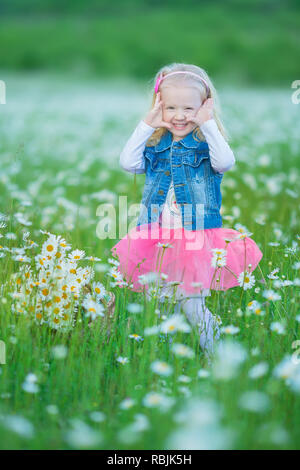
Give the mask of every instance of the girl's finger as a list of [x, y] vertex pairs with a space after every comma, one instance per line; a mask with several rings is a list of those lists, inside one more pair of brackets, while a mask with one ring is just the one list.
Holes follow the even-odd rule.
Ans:
[[158, 98], [156, 102], [155, 101], [155, 106], [159, 107], [160, 105], [161, 107], [162, 101]]
[[205, 101], [204, 106], [207, 107], [211, 107], [213, 105], [213, 101], [212, 98], [209, 98]]
[[161, 123], [163, 126], [169, 128], [167, 129], [171, 129], [171, 125], [169, 123], [162, 121]]

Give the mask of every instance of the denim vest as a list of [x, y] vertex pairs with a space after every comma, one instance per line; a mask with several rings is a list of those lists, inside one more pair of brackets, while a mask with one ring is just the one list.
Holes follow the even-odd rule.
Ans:
[[146, 146], [144, 151], [146, 176], [139, 217], [137, 223], [137, 228], [141, 225], [159, 221], [170, 185], [173, 180], [176, 202], [181, 211], [182, 225], [186, 230], [199, 230], [211, 228], [217, 228], [222, 226], [222, 219], [220, 212], [222, 197], [220, 187], [223, 174], [215, 172], [211, 165], [208, 144], [204, 141], [200, 142], [195, 140], [192, 131], [179, 141], [173, 141], [171, 133], [168, 129], [156, 146]]

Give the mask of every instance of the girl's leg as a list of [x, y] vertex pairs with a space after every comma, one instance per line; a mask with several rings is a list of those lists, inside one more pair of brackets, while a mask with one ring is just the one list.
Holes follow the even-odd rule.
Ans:
[[220, 330], [216, 319], [212, 313], [205, 305], [205, 299], [204, 295], [199, 297], [192, 297], [185, 299], [182, 303], [182, 308], [191, 324], [198, 327], [199, 334], [200, 338], [200, 345], [203, 351], [207, 352], [210, 356], [214, 351], [214, 346], [215, 342], [220, 336]]

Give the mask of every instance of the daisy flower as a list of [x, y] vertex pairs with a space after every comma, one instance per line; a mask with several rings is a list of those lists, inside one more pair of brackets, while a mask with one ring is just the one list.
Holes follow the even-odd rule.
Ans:
[[5, 234], [5, 238], [7, 238], [9, 240], [16, 240], [17, 238], [16, 234], [12, 232], [8, 232]]
[[106, 290], [103, 284], [99, 282], [93, 282], [92, 286], [92, 290], [95, 295], [97, 296], [97, 300], [99, 300], [103, 298], [106, 294]]
[[141, 305], [137, 303], [131, 303], [127, 305], [127, 308], [128, 312], [135, 314], [140, 313], [144, 310], [143, 309], [142, 305]]
[[143, 403], [145, 407], [153, 408], [157, 407], [164, 410], [168, 410], [169, 408], [175, 404], [175, 400], [173, 397], [169, 397], [160, 393], [156, 392], [149, 392], [143, 399]]
[[246, 227], [238, 223], [233, 227], [241, 234], [239, 234], [234, 238], [237, 239], [243, 239], [247, 237], [249, 237], [254, 233], [249, 232]]
[[129, 359], [126, 357], [119, 356], [116, 360], [123, 365], [129, 362]]
[[229, 243], [235, 240], [235, 238], [232, 238], [226, 237], [224, 238], [223, 238], [226, 243]]
[[285, 329], [284, 325], [279, 322], [272, 322], [270, 326], [270, 328], [273, 332], [274, 331], [279, 334], [285, 334]]
[[172, 346], [172, 350], [174, 353], [176, 355], [181, 357], [192, 358], [194, 357], [194, 351], [189, 347], [183, 344], [179, 343], [174, 343]]
[[242, 289], [246, 290], [249, 289], [253, 287], [255, 283], [255, 276], [250, 273], [246, 271], [247, 272], [241, 272], [239, 276], [238, 277], [239, 286], [244, 288]]
[[178, 376], [177, 380], [180, 382], [185, 383], [190, 383], [192, 379], [188, 376], [184, 375], [179, 375], [181, 376]]
[[88, 294], [84, 299], [82, 303], [82, 305], [85, 309], [86, 311], [85, 316], [87, 317], [91, 317], [92, 320], [94, 320], [99, 316], [104, 316], [104, 308], [102, 304], [98, 303], [94, 300], [92, 298], [90, 294]]
[[66, 346], [62, 345], [57, 345], [51, 348], [53, 349], [51, 350], [52, 354], [55, 359], [63, 359], [67, 356], [68, 350]]
[[98, 423], [105, 421], [106, 417], [105, 413], [104, 413], [100, 411], [93, 411], [89, 413], [89, 415], [90, 419], [95, 422]]
[[253, 313], [258, 316], [264, 316], [265, 314], [265, 310], [264, 312], [261, 308], [261, 306], [258, 306], [253, 309]]
[[162, 273], [160, 275], [162, 280], [166, 280], [168, 278], [168, 274]]
[[75, 261], [78, 261], [84, 258], [85, 256], [85, 252], [82, 250], [80, 250], [76, 249], [78, 250], [74, 250], [68, 255], [68, 259]]
[[214, 248], [210, 250], [212, 251], [214, 256], [225, 256], [227, 255], [227, 251], [226, 249], [218, 248]]
[[23, 262], [23, 263], [30, 262], [31, 260], [28, 256], [24, 255], [14, 255], [16, 256], [12, 256], [12, 259], [16, 261]]
[[83, 258], [86, 260], [93, 261], [101, 261], [101, 259], [96, 257], [90, 256], [88, 257]]
[[130, 338], [134, 339], [138, 342], [143, 340], [143, 338], [137, 334], [130, 334], [129, 337]]
[[36, 375], [32, 373], [30, 373], [26, 376], [25, 380], [22, 385], [22, 389], [28, 393], [38, 393], [39, 391], [40, 390], [38, 385], [37, 384], [38, 379]]
[[276, 365], [273, 371], [273, 375], [278, 378], [284, 379], [288, 379], [292, 377], [299, 369], [299, 364], [294, 361], [293, 360], [293, 356], [291, 355], [286, 355], [281, 361], [281, 362]]
[[108, 261], [109, 263], [114, 265], [115, 266], [119, 266], [120, 264], [121, 263], [117, 260], [113, 258], [109, 258]]
[[266, 411], [270, 408], [270, 400], [268, 396], [264, 393], [260, 391], [254, 390], [250, 390], [243, 393], [238, 400], [238, 404], [241, 408], [251, 412], [262, 413]]
[[263, 296], [269, 300], [276, 301], [281, 299], [281, 296], [274, 291], [272, 290], [266, 290], [262, 292]]
[[118, 271], [116, 267], [112, 267], [108, 272], [108, 276], [109, 275], [115, 279], [117, 281], [122, 281], [123, 279], [122, 274]]
[[133, 399], [129, 397], [126, 398], [121, 401], [123, 402], [120, 402], [119, 407], [124, 410], [126, 410], [131, 408], [135, 405], [136, 401]]
[[249, 310], [253, 310], [256, 307], [260, 305], [260, 304], [257, 300], [253, 300], [249, 302], [248, 301], [247, 307]]
[[209, 377], [210, 373], [205, 369], [199, 369], [197, 375], [200, 378], [204, 378]]
[[296, 254], [296, 253], [298, 249], [298, 245], [296, 241], [292, 241], [292, 246], [290, 247], [286, 247], [285, 249], [285, 253], [288, 254]]
[[178, 314], [174, 314], [169, 318], [162, 322], [160, 326], [160, 329], [162, 333], [169, 333], [173, 334], [177, 331], [188, 332], [192, 331], [191, 330], [190, 326], [186, 323], [184, 315]]
[[174, 246], [169, 243], [162, 243], [158, 242], [156, 246], [159, 247], [166, 248], [164, 249], [169, 248], [174, 248], [172, 247]]
[[275, 274], [279, 272], [279, 268], [275, 268], [277, 269], [272, 270], [270, 274], [266, 276], [270, 279], [280, 279], [278, 278], [280, 277]]
[[240, 328], [233, 325], [229, 325], [221, 327], [221, 333], [229, 334], [233, 335], [239, 332], [240, 330]]
[[269, 368], [269, 366], [267, 362], [262, 362], [253, 366], [248, 372], [248, 376], [252, 379], [260, 378], [266, 374]]
[[163, 361], [155, 360], [150, 366], [151, 370], [159, 375], [168, 376], [172, 374], [173, 370], [172, 366]]
[[211, 262], [212, 267], [216, 268], [217, 267], [222, 267], [226, 266], [226, 262], [227, 250], [219, 248], [215, 248], [210, 250], [213, 252], [213, 256]]
[[56, 254], [58, 246], [58, 237], [52, 234], [51, 233], [47, 240], [43, 243], [42, 248], [42, 254], [45, 255], [49, 255], [52, 257]]

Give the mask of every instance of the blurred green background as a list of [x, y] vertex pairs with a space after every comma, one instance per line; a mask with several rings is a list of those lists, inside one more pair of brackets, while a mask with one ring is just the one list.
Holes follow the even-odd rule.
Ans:
[[30, 71], [43, 70], [70, 72], [80, 76], [124, 76], [150, 80], [159, 67], [172, 61], [194, 63], [205, 68], [212, 77], [220, 81], [243, 85], [276, 86], [290, 87], [292, 81], [300, 77], [300, 53], [299, 26], [300, 14], [299, 1], [293, 0], [183, 0], [113, 0], [0, 0], [0, 41], [1, 47], [0, 70]]

